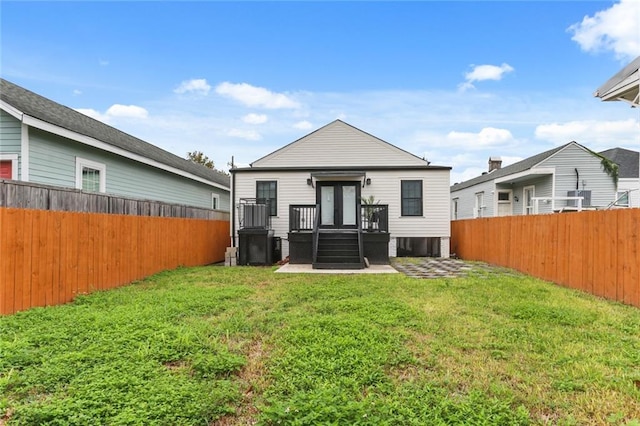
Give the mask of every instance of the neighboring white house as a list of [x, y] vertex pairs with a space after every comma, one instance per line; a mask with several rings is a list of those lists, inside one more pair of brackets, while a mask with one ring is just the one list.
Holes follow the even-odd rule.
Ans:
[[[640, 107], [640, 55], [612, 77], [599, 88], [595, 91], [594, 95], [604, 101], [622, 101], [634, 107]], [[616, 148], [600, 153], [620, 165], [620, 178], [618, 189], [621, 192], [622, 202], [628, 201], [629, 206], [634, 207], [640, 207], [640, 157], [637, 152]], [[625, 199], [624, 191], [629, 191]]]
[[158, 201], [228, 211], [230, 203], [230, 180], [227, 175], [179, 157], [65, 106], [57, 103], [0, 78], [0, 178], [116, 195], [122, 197]]
[[249, 167], [232, 169], [232, 233], [234, 244], [239, 246], [241, 263], [263, 263], [252, 258], [251, 250], [261, 251], [251, 243], [251, 233], [282, 240], [282, 257], [290, 256], [291, 263], [312, 263], [319, 268], [363, 267], [364, 257], [371, 263], [387, 263], [389, 256], [414, 255], [448, 257], [450, 232], [449, 189], [450, 167], [430, 165], [427, 161], [339, 120], [337, 120], [252, 163]]
[[605, 170], [612, 167], [611, 161], [573, 141], [564, 145], [533, 156], [503, 168], [495, 157], [491, 157], [489, 170], [478, 177], [451, 186], [452, 220], [486, 217], [533, 214], [575, 210], [583, 208], [606, 208], [617, 200], [617, 189], [614, 174]]
[[634, 107], [640, 106], [640, 55], [612, 77], [595, 91], [594, 95], [604, 101], [622, 101], [630, 104]]

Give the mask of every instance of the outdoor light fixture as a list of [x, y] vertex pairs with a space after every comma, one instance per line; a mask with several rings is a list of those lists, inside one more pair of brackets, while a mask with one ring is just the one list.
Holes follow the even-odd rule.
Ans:
[[366, 185], [370, 185], [371, 183], [371, 178], [367, 178], [366, 181]]
[[312, 187], [312, 188], [314, 187], [312, 178], [307, 178], [306, 181], [307, 185]]
[[519, 202], [519, 200], [518, 196], [514, 196], [514, 198], [515, 202]]

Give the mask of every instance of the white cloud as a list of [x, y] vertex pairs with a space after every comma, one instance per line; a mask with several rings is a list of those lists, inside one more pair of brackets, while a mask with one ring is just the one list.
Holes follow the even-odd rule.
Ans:
[[254, 130], [249, 130], [235, 129], [227, 130], [226, 135], [234, 138], [238, 138], [253, 141], [261, 140], [262, 136]]
[[245, 123], [252, 124], [262, 124], [267, 122], [268, 120], [268, 116], [264, 114], [259, 114], [252, 113], [245, 115], [242, 119]]
[[629, 119], [628, 120], [610, 121], [600, 121], [592, 120], [545, 124], [537, 126], [535, 130], [535, 136], [539, 139], [550, 141], [557, 145], [561, 145], [569, 142], [573, 140], [581, 144], [589, 146], [591, 149], [612, 148], [617, 146], [632, 145], [640, 146], [640, 124], [639, 120]]
[[223, 82], [215, 88], [216, 93], [233, 99], [242, 103], [247, 106], [254, 107], [261, 107], [269, 109], [296, 109], [300, 107], [299, 103], [284, 94], [272, 92], [264, 88], [255, 86], [245, 83], [236, 84], [228, 82]]
[[99, 65], [104, 67], [109, 65], [109, 61], [101, 59], [99, 61]]
[[585, 16], [581, 22], [570, 26], [567, 31], [573, 33], [572, 40], [578, 43], [583, 50], [589, 52], [596, 52], [609, 50], [614, 52], [619, 59], [632, 59], [640, 54], [640, 35], [638, 27], [640, 16], [640, 0], [622, 0], [608, 9], [597, 12], [592, 16]]
[[181, 94], [190, 93], [202, 95], [207, 96], [211, 88], [211, 86], [207, 83], [206, 79], [192, 79], [181, 82], [179, 86], [175, 90], [174, 88], [174, 93]]
[[492, 80], [496, 81], [501, 80], [504, 74], [515, 70], [508, 64], [504, 63], [500, 66], [492, 65], [483, 65], [473, 66], [473, 70], [465, 74], [465, 81], [459, 85], [460, 90], [465, 90], [474, 88], [473, 83], [479, 81]]
[[145, 108], [133, 105], [128, 105], [114, 104], [106, 111], [106, 115], [110, 117], [140, 118], [148, 118], [148, 112]]
[[312, 128], [313, 128], [313, 124], [310, 122], [306, 120], [304, 120], [299, 122], [298, 122], [293, 125], [294, 128], [304, 130], [308, 130]]
[[100, 112], [93, 109], [79, 108], [75, 109], [75, 110], [94, 119], [107, 123], [109, 119], [109, 117], [105, 114], [100, 113]]
[[490, 127], [485, 127], [479, 133], [450, 131], [446, 137], [447, 141], [447, 145], [451, 146], [464, 147], [468, 149], [483, 149], [489, 147], [493, 147], [507, 144], [515, 142], [513, 136], [509, 130]]
[[141, 107], [133, 105], [126, 106], [128, 105], [113, 104], [104, 114], [94, 109], [77, 108], [75, 110], [90, 117], [103, 122], [108, 123], [112, 122], [114, 118], [137, 118], [146, 119], [148, 116], [148, 111]]
[[76, 96], [78, 96], [82, 94], [82, 93], [83, 92], [78, 89], [74, 89], [73, 91], [73, 95]]

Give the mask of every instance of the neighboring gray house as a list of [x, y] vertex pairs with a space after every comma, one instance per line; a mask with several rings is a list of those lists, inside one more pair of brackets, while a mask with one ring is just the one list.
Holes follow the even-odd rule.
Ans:
[[235, 245], [239, 247], [241, 263], [271, 263], [260, 255], [270, 239], [282, 239], [281, 256], [290, 256], [290, 263], [311, 263], [317, 268], [362, 268], [365, 256], [370, 263], [388, 263], [390, 256], [414, 255], [448, 257], [450, 232], [449, 191], [450, 167], [430, 165], [427, 161], [339, 120], [337, 120], [252, 163], [249, 167], [232, 169], [232, 233]]
[[4, 79], [0, 79], [0, 179], [8, 179], [112, 194], [124, 197], [159, 201], [228, 211], [230, 207], [230, 178], [224, 174], [186, 160], [69, 108], [20, 87]]
[[605, 171], [605, 166], [610, 165], [610, 161], [574, 141], [567, 144], [533, 156], [503, 168], [500, 167], [501, 162], [494, 158], [490, 159], [488, 172], [467, 181], [454, 184], [450, 189], [452, 220], [485, 217], [549, 213], [587, 208], [607, 207], [616, 200], [616, 186], [615, 179]]
[[617, 190], [617, 194], [615, 207], [640, 207], [640, 154], [639, 152], [617, 147], [599, 153], [619, 166], [619, 176]]

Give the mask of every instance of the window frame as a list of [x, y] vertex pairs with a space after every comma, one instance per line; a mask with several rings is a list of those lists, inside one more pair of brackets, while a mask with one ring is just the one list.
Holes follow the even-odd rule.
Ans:
[[[106, 193], [106, 166], [105, 164], [79, 157], [76, 157], [76, 188], [84, 191], [83, 186], [83, 178], [82, 173], [84, 168], [96, 170], [99, 172], [99, 193]], [[89, 192], [95, 192], [93, 191], [86, 191]]]
[[[402, 179], [400, 182], [400, 195], [401, 217], [424, 217], [424, 187], [422, 179]], [[419, 183], [419, 197], [405, 197], [405, 191], [404, 184], [406, 183]], [[405, 200], [419, 200], [419, 211], [416, 213], [405, 212]]]
[[[268, 200], [270, 209], [269, 216], [273, 217], [278, 216], [278, 180], [256, 180], [256, 202], [259, 202], [261, 200]], [[274, 197], [269, 197], [267, 198], [260, 196], [259, 186], [263, 185], [266, 184], [274, 184]], [[271, 190], [269, 187], [269, 193]]]
[[12, 175], [10, 179], [13, 180], [18, 180], [18, 154], [13, 153], [15, 154], [0, 154], [0, 161], [10, 161], [11, 163], [11, 173]]
[[216, 193], [211, 193], [212, 197], [211, 198], [211, 209], [215, 210], [219, 210], [220, 208], [220, 195]]
[[[628, 190], [617, 190], [616, 193], [616, 200], [615, 205], [621, 207], [630, 207], [630, 191]], [[620, 199], [625, 195], [626, 195], [626, 202], [622, 203]]]

